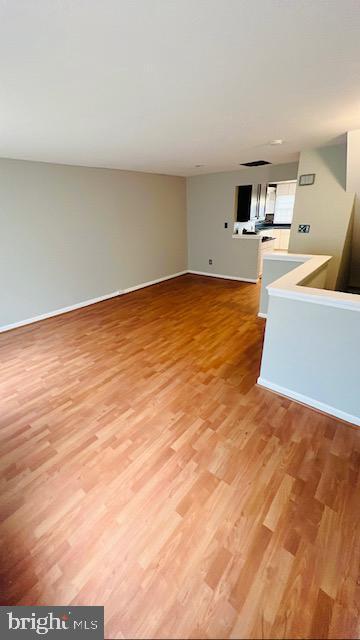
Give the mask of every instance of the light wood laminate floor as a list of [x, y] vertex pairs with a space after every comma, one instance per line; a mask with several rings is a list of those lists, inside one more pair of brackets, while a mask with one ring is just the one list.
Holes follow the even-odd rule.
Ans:
[[188, 275], [0, 336], [1, 461], [1, 604], [104, 604], [107, 638], [359, 638], [360, 491], [359, 486], [360, 430], [310, 410], [256, 386], [265, 322], [257, 317], [258, 286]]

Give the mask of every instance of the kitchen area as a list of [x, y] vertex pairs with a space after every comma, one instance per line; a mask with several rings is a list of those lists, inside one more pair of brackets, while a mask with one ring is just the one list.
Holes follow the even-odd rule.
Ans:
[[288, 181], [242, 185], [235, 187], [235, 218], [233, 239], [252, 239], [254, 243], [254, 249], [257, 253], [258, 277], [262, 274], [263, 254], [272, 251], [278, 251], [287, 252], [289, 244], [290, 233], [295, 199], [297, 180], [286, 180]]
[[276, 164], [269, 163], [258, 166], [247, 167], [234, 171], [191, 176], [187, 181], [188, 233], [189, 240], [188, 255], [189, 271], [201, 275], [231, 279], [252, 283], [258, 282], [262, 269], [262, 260], [265, 253], [284, 253], [288, 249], [290, 232], [292, 244], [294, 228], [291, 231], [295, 196], [297, 192], [298, 162]]

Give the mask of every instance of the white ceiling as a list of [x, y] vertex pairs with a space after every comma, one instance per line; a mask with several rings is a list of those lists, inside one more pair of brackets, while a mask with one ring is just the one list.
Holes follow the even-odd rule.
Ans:
[[[360, 0], [0, 0], [0, 156], [73, 164], [122, 168], [183, 175], [237, 169], [238, 163], [259, 159], [283, 162], [295, 159], [300, 149], [326, 143], [348, 130], [360, 128]], [[281, 137], [287, 142], [280, 147], [269, 147], [266, 142]], [[193, 168], [198, 162], [207, 165], [199, 169]]]

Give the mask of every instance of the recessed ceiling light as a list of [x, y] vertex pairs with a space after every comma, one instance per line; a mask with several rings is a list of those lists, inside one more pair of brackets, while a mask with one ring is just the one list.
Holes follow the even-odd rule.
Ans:
[[269, 145], [279, 145], [283, 144], [283, 140], [281, 139], [277, 139], [270, 141]]

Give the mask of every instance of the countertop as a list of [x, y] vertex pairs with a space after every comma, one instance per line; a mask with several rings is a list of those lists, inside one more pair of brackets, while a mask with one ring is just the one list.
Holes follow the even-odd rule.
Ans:
[[264, 243], [275, 240], [275, 238], [270, 237], [265, 240], [264, 241], [264, 236], [263, 236], [259, 234], [254, 234], [248, 233], [250, 234], [234, 234], [233, 233], [232, 238], [240, 239], [244, 239], [248, 240], [248, 239], [260, 241]]
[[256, 230], [260, 230], [269, 229], [269, 230], [274, 229], [289, 229], [291, 228], [291, 224], [280, 224], [260, 222], [255, 225], [256, 229]]
[[249, 239], [254, 240], [261, 241], [262, 236], [259, 234], [254, 234], [248, 233], [250, 234], [234, 234], [233, 233], [232, 238], [240, 239], [244, 239], [248, 240]]

